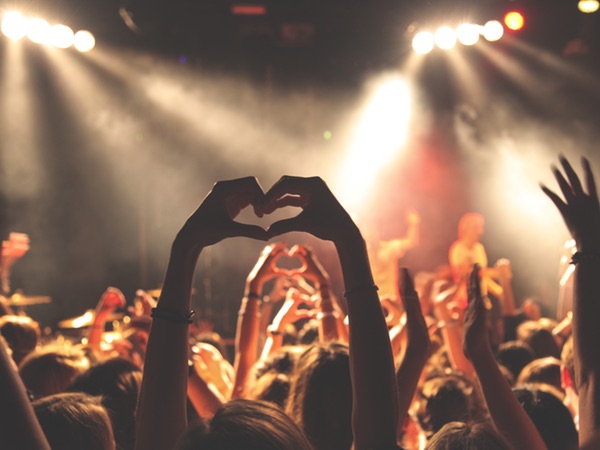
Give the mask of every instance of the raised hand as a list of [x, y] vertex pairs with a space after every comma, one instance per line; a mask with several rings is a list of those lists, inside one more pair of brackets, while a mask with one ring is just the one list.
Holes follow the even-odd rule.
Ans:
[[285, 328], [288, 324], [292, 324], [302, 319], [314, 317], [313, 311], [309, 309], [298, 309], [302, 305], [307, 305], [312, 308], [314, 305], [314, 301], [309, 297], [292, 288], [288, 292], [284, 302], [269, 328], [269, 331], [283, 332]]
[[275, 243], [269, 245], [264, 248], [255, 265], [247, 277], [247, 290], [246, 295], [250, 292], [261, 295], [263, 285], [268, 281], [276, 277], [287, 276], [287, 271], [278, 267], [277, 265], [277, 261], [282, 255], [287, 254], [286, 243]]
[[486, 320], [486, 310], [481, 291], [479, 271], [480, 273], [480, 267], [476, 264], [468, 278], [468, 305], [465, 316], [464, 323], [464, 333], [463, 350], [466, 356], [471, 359], [478, 356], [485, 351], [491, 351], [488, 334]]
[[600, 251], [600, 208], [593, 174], [588, 160], [582, 157], [582, 163], [585, 175], [587, 194], [584, 190], [578, 176], [567, 159], [561, 156], [560, 162], [565, 174], [564, 176], [559, 169], [553, 166], [552, 170], [565, 200], [542, 184], [541, 188], [557, 207], [577, 245], [578, 250], [589, 250]]
[[293, 272], [315, 283], [316, 287], [318, 288], [329, 285], [330, 281], [329, 275], [320, 263], [312, 251], [312, 250], [305, 246], [299, 245], [295, 245], [290, 251], [290, 256], [294, 256], [299, 258], [303, 264], [301, 268]]
[[115, 309], [124, 308], [126, 304], [126, 300], [123, 294], [119, 289], [112, 287], [108, 287], [104, 292], [101, 297], [97, 305], [96, 314], [102, 314], [100, 313], [108, 314], [114, 311]]
[[406, 327], [409, 340], [414, 340], [421, 344], [420, 347], [425, 349], [425, 354], [428, 349], [430, 342], [428, 328], [424, 317], [422, 313], [419, 297], [414, 287], [413, 281], [407, 269], [402, 267], [400, 275], [400, 296], [406, 315]]
[[264, 193], [255, 176], [237, 179], [217, 182], [198, 208], [188, 219], [178, 234], [176, 242], [187, 248], [198, 251], [203, 247], [217, 243], [226, 238], [233, 237], [247, 237], [260, 240], [268, 240], [267, 232], [259, 226], [239, 223], [233, 220], [248, 204], [253, 206], [256, 214], [261, 217], [263, 213], [260, 207], [264, 200]]
[[258, 213], [271, 213], [277, 209], [289, 206], [299, 207], [303, 210], [298, 216], [273, 223], [268, 230], [269, 237], [277, 236], [287, 232], [298, 231], [307, 232], [323, 240], [338, 241], [342, 239], [349, 233], [356, 233], [358, 229], [350, 217], [331, 192], [324, 181], [318, 177], [304, 178], [300, 177], [284, 176], [265, 194], [265, 202], [259, 209]]

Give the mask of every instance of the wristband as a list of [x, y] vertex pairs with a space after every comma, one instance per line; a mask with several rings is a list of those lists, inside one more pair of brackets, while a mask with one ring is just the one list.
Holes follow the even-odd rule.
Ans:
[[583, 261], [588, 260], [595, 260], [600, 261], [600, 252], [596, 251], [578, 251], [573, 254], [571, 259], [570, 264], [575, 265]]
[[159, 319], [176, 323], [185, 323], [189, 324], [193, 323], [192, 318], [196, 313], [192, 310], [186, 315], [182, 315], [178, 313], [156, 307], [157, 308], [152, 308], [151, 317], [154, 319]]
[[370, 286], [361, 286], [345, 290], [343, 296], [346, 298], [351, 295], [356, 295], [354, 294], [360, 293], [364, 291], [372, 291], [370, 290], [378, 291], [379, 289], [377, 285], [374, 284]]

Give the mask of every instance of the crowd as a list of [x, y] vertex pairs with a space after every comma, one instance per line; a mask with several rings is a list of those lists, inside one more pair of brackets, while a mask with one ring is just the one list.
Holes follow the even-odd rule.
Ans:
[[[320, 178], [283, 177], [265, 193], [254, 177], [217, 182], [174, 238], [159, 301], [139, 290], [126, 327], [116, 336], [105, 331], [113, 311], [126, 308], [126, 300], [120, 290], [109, 287], [100, 299], [85, 338], [75, 344], [64, 339], [42, 340], [36, 321], [5, 306], [0, 310], [0, 448], [10, 450], [194, 450], [291, 450], [484, 449], [563, 450], [600, 448], [600, 354], [595, 347], [600, 341], [600, 305], [595, 298], [595, 281], [600, 272], [600, 208], [590, 164], [583, 159], [584, 183], [566, 159], [561, 157], [561, 169], [552, 168], [562, 196], [542, 185], [542, 190], [553, 201], [575, 240], [573, 309], [561, 322], [542, 317], [534, 300], [514, 301], [510, 260], [502, 259], [491, 268], [479, 242], [481, 219], [477, 214], [466, 215], [450, 253], [450, 265], [433, 273], [412, 275], [406, 268], [397, 267], [397, 294], [380, 299], [369, 260], [370, 249], [357, 226]], [[219, 334], [198, 331], [191, 305], [193, 278], [198, 257], [205, 248], [232, 236], [271, 241], [290, 231], [303, 232], [333, 243], [339, 257], [344, 285], [343, 300], [335, 297], [328, 274], [309, 247], [278, 242], [267, 244], [247, 278], [238, 316], [234, 355], [230, 358]], [[236, 216], [249, 205], [259, 217], [291, 205], [302, 209], [298, 216], [273, 223], [268, 229], [235, 221]], [[280, 261], [289, 257], [300, 261], [296, 269], [284, 269]]]

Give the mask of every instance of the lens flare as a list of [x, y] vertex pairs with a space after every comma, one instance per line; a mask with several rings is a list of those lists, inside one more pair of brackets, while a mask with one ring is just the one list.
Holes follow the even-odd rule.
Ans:
[[511, 11], [506, 14], [504, 18], [504, 22], [507, 28], [511, 30], [516, 31], [520, 30], [524, 27], [525, 21], [524, 16], [519, 12], [515, 11]]
[[74, 40], [74, 46], [78, 51], [83, 52], [87, 52], [91, 50], [95, 47], [95, 39], [92, 33], [85, 30], [81, 30], [75, 33]]
[[479, 41], [480, 35], [480, 26], [473, 24], [465, 23], [458, 26], [456, 30], [456, 35], [460, 43], [466, 46], [471, 46], [475, 44]]
[[580, 0], [578, 4], [578, 7], [581, 12], [586, 13], [593, 13], [599, 10], [600, 8], [600, 2], [597, 0]]
[[482, 35], [483, 33], [484, 38], [490, 42], [494, 42], [500, 40], [504, 34], [504, 27], [499, 21], [495, 20], [490, 20], [484, 25]]
[[73, 30], [69, 27], [64, 25], [56, 25], [52, 27], [50, 40], [52, 45], [58, 48], [68, 48], [72, 46], [74, 42], [74, 34]]
[[438, 29], [435, 33], [435, 42], [438, 47], [444, 50], [448, 50], [454, 48], [456, 44], [457, 40], [456, 32], [452, 28], [445, 26]]
[[430, 32], [424, 31], [416, 34], [413, 39], [412, 46], [415, 52], [419, 54], [426, 54], [430, 53], [433, 49], [435, 44], [434, 36]]
[[8, 12], [3, 15], [1, 27], [2, 33], [8, 38], [15, 41], [22, 39], [26, 35], [27, 29], [27, 21], [20, 13], [16, 12]]
[[41, 18], [31, 18], [27, 20], [27, 37], [33, 42], [38, 44], [49, 45], [51, 44], [51, 34], [52, 28], [49, 23], [45, 20]]

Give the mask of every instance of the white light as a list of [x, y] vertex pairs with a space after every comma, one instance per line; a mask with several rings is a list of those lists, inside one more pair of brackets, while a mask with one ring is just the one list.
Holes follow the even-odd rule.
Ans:
[[58, 48], [68, 48], [73, 45], [74, 39], [74, 34], [73, 30], [69, 27], [64, 25], [56, 25], [52, 27], [51, 32], [50, 40], [52, 45]]
[[30, 18], [27, 22], [27, 37], [33, 42], [39, 44], [50, 44], [51, 28], [50, 24], [46, 20], [39, 18]]
[[74, 40], [74, 46], [78, 51], [82, 52], [86, 52], [92, 50], [95, 46], [95, 39], [91, 32], [83, 30], [81, 30], [75, 33]]
[[578, 4], [578, 7], [581, 12], [586, 13], [593, 13], [599, 10], [600, 8], [600, 4], [598, 0], [580, 0]]
[[497, 41], [501, 39], [504, 33], [504, 27], [499, 21], [495, 20], [490, 20], [484, 25], [482, 33], [485, 39], [491, 42]]
[[415, 35], [412, 42], [412, 46], [415, 52], [422, 54], [426, 54], [430, 53], [433, 49], [435, 42], [432, 33], [424, 31], [425, 32], [420, 32]]
[[8, 38], [15, 41], [20, 39], [24, 37], [26, 33], [26, 26], [27, 22], [25, 18], [20, 14], [16, 12], [8, 12], [3, 15], [1, 27], [2, 33]]
[[458, 26], [456, 30], [456, 34], [458, 39], [460, 43], [466, 46], [470, 46], [475, 44], [479, 41], [480, 35], [480, 27], [477, 25], [465, 23]]
[[457, 39], [455, 31], [451, 27], [445, 26], [438, 29], [435, 33], [435, 42], [438, 47], [442, 49], [447, 50], [452, 49], [456, 44]]

